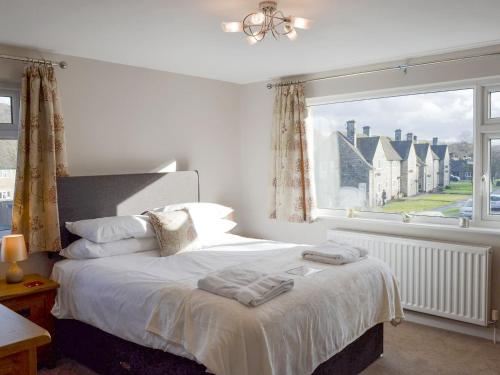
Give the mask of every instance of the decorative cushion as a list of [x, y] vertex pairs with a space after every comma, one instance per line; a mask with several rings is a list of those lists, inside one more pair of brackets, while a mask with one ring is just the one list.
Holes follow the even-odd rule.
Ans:
[[147, 212], [150, 218], [150, 222], [154, 228], [160, 249], [161, 256], [167, 256], [183, 252], [198, 250], [201, 248], [200, 242], [191, 215], [187, 209], [181, 209], [181, 210], [165, 212]]

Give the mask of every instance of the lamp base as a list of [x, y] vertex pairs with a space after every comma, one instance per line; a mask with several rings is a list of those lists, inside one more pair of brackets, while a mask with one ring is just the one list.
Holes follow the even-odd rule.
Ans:
[[9, 283], [18, 283], [23, 281], [24, 274], [22, 269], [17, 265], [17, 262], [12, 262], [8, 268], [6, 274], [6, 282]]

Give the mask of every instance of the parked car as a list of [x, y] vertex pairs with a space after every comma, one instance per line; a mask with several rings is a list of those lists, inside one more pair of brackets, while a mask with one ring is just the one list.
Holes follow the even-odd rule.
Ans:
[[463, 217], [467, 218], [472, 219], [472, 215], [473, 203], [472, 199], [470, 199], [465, 202], [465, 203], [460, 209], [459, 213], [460, 217]]
[[490, 211], [500, 211], [500, 195], [495, 194], [491, 194], [490, 197]]
[[458, 176], [452, 175], [450, 175], [450, 181], [454, 182], [458, 182], [462, 179]]

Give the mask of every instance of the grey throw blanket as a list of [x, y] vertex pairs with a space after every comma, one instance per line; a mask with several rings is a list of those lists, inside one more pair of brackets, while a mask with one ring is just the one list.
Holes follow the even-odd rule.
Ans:
[[234, 299], [245, 305], [254, 307], [260, 305], [293, 288], [294, 282], [292, 278], [288, 278], [280, 275], [270, 275], [257, 271], [245, 269], [226, 269], [209, 275], [198, 281], [198, 288], [214, 294], [229, 298]]
[[366, 249], [333, 241], [328, 241], [324, 243], [303, 251], [302, 255], [304, 259], [328, 264], [339, 265], [355, 262], [366, 257], [368, 253]]

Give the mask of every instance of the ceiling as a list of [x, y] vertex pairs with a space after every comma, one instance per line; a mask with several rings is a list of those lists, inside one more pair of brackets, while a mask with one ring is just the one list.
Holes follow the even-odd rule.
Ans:
[[222, 21], [241, 20], [243, 16], [257, 8], [259, 0], [25, 0], [0, 0], [0, 44], [16, 45], [46, 51], [239, 83], [248, 83], [284, 76], [318, 72], [429, 54], [439, 52], [491, 44], [500, 42], [500, 0], [279, 0], [278, 7], [286, 13], [313, 19], [315, 23], [311, 30], [300, 30], [298, 39], [294, 42], [284, 39], [276, 41], [269, 36], [262, 42], [252, 46], [247, 44], [242, 34], [225, 34], [219, 26]]

